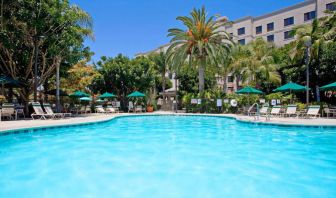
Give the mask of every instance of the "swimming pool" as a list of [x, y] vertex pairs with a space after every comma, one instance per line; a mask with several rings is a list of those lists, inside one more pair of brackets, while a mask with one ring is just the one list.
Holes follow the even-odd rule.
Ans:
[[256, 125], [239, 122], [233, 119], [199, 116], [131, 116], [117, 118], [108, 122], [91, 125], [41, 130], [31, 133], [12, 134], [0, 136], [0, 197], [191, 197], [327, 197], [336, 197], [336, 129], [325, 128], [285, 127]]

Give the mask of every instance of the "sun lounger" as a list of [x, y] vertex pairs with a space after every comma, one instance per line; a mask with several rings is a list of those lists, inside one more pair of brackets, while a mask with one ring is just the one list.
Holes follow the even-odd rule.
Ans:
[[280, 116], [281, 115], [280, 112], [282, 107], [280, 106], [273, 106], [270, 113], [271, 116]]
[[66, 116], [62, 113], [54, 113], [52, 109], [50, 104], [49, 103], [45, 103], [43, 104], [44, 110], [47, 112], [45, 113], [49, 115], [53, 118], [63, 118]]
[[115, 108], [111, 106], [107, 106], [106, 111], [108, 113], [116, 113], [116, 109]]
[[135, 112], [142, 112], [143, 110], [142, 106], [138, 105], [135, 109]]
[[298, 116], [297, 109], [297, 105], [288, 105], [286, 109], [286, 112], [282, 114], [284, 117], [286, 116], [290, 117], [294, 115], [297, 117]]
[[96, 113], [106, 113], [106, 112], [102, 106], [96, 106], [95, 111], [96, 109]]
[[7, 117], [11, 120], [15, 118], [16, 121], [17, 117], [17, 114], [14, 107], [14, 104], [4, 103], [2, 106], [1, 113], [1, 117]]
[[31, 115], [32, 119], [35, 119], [36, 117], [40, 117], [40, 119], [44, 119], [51, 118], [54, 116], [45, 113], [42, 108], [39, 102], [34, 102], [33, 101], [32, 106], [35, 112], [32, 114]]
[[320, 106], [318, 105], [311, 105], [313, 106], [309, 106], [307, 112], [303, 114], [300, 115], [305, 118], [310, 118], [314, 117], [315, 118], [320, 117], [319, 110], [320, 112]]
[[128, 107], [128, 112], [134, 111], [134, 107], [133, 102], [130, 101]]

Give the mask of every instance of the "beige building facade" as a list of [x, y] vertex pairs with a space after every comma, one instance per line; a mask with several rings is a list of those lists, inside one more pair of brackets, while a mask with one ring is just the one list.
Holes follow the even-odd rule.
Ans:
[[319, 18], [325, 16], [325, 11], [335, 9], [335, 0], [307, 0], [298, 4], [275, 11], [261, 16], [255, 17], [250, 16], [235, 20], [231, 25], [225, 26], [222, 28], [231, 35], [234, 41], [243, 45], [248, 43], [256, 38], [260, 37], [270, 42], [274, 42], [278, 46], [282, 46], [289, 43], [295, 39], [290, 33], [294, 27], [299, 25], [311, 23], [315, 18]]
[[[244, 45], [260, 37], [269, 42], [273, 42], [276, 46], [282, 46], [291, 42], [296, 38], [292, 36], [291, 32], [295, 26], [311, 23], [315, 18], [320, 18], [326, 15], [325, 11], [328, 10], [336, 11], [336, 0], [306, 0], [302, 2], [264, 15], [255, 17], [249, 16], [238, 19], [234, 21], [229, 25], [221, 27], [230, 34], [233, 41]], [[224, 90], [224, 85], [227, 85], [226, 92], [231, 93], [237, 91], [240, 87], [240, 83], [235, 83], [238, 81], [233, 76], [229, 76], [227, 79], [220, 76], [216, 76], [217, 83], [218, 87]], [[158, 52], [162, 50], [167, 50], [170, 44], [167, 44], [149, 52], [136, 54], [138, 56], [147, 55], [154, 52]], [[221, 18], [217, 19], [221, 21]]]

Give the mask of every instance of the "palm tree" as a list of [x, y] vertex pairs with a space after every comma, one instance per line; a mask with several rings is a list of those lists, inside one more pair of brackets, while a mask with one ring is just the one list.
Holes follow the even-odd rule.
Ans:
[[265, 83], [267, 84], [269, 83], [280, 84], [280, 76], [277, 71], [278, 67], [275, 60], [273, 56], [273, 52], [275, 48], [272, 44], [268, 43], [260, 38], [252, 42], [245, 46], [240, 46], [235, 47], [232, 51], [232, 58], [231, 62], [230, 67], [231, 72], [236, 76], [237, 82], [237, 88], [239, 85], [239, 81], [241, 81], [249, 84], [258, 85]]
[[173, 37], [171, 40], [171, 44], [168, 50], [168, 57], [173, 65], [183, 65], [184, 62], [188, 62], [190, 65], [194, 64], [198, 68], [199, 78], [199, 91], [201, 94], [204, 90], [204, 83], [205, 67], [208, 65], [216, 65], [216, 57], [223, 55], [221, 52], [229, 50], [232, 43], [228, 34], [224, 31], [220, 30], [220, 26], [224, 23], [221, 21], [215, 21], [214, 16], [208, 17], [204, 6], [202, 9], [193, 9], [189, 17], [184, 15], [176, 18], [186, 26], [186, 30], [177, 28], [169, 29], [168, 37]]
[[159, 53], [154, 53], [150, 55], [150, 57], [153, 61], [155, 64], [155, 69], [161, 74], [162, 82], [162, 92], [164, 104], [165, 104], [165, 99], [166, 81], [166, 74], [168, 71], [169, 70], [167, 62], [167, 56], [166, 52], [162, 49], [161, 48]]

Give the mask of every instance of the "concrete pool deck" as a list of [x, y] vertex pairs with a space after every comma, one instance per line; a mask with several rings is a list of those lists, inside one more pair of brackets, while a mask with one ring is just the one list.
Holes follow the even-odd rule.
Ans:
[[107, 121], [116, 117], [124, 116], [129, 115], [195, 115], [212, 116], [229, 117], [237, 119], [239, 121], [251, 123], [264, 124], [286, 125], [299, 126], [331, 126], [336, 127], [336, 119], [316, 118], [308, 119], [286, 118], [282, 118], [272, 117], [270, 121], [266, 121], [266, 117], [262, 117], [257, 121], [252, 117], [245, 116], [241, 115], [229, 114], [192, 114], [180, 113], [176, 114], [171, 112], [154, 112], [156, 113], [131, 114], [127, 113], [113, 114], [89, 114], [77, 117], [74, 117], [63, 119], [33, 120], [25, 120], [3, 121], [0, 122], [0, 132], [3, 132], [11, 130], [17, 130], [33, 128], [54, 126], [73, 125], [85, 123], [91, 123]]

